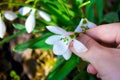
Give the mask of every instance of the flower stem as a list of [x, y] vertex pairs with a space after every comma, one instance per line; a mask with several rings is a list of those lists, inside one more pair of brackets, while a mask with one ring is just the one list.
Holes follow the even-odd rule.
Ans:
[[36, 3], [37, 5], [38, 0], [35, 0], [33, 6], [33, 8], [36, 8]]
[[82, 7], [87, 5], [90, 4], [90, 1], [88, 1], [84, 3], [79, 6], [79, 8], [83, 8]]

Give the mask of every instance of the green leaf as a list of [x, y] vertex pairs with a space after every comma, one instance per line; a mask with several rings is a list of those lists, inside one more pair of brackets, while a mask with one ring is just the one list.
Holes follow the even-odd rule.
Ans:
[[96, 8], [98, 15], [99, 23], [103, 17], [103, 9], [104, 7], [103, 0], [96, 0]]
[[103, 19], [102, 22], [112, 23], [115, 22], [119, 22], [119, 17], [117, 13], [118, 12], [111, 12], [107, 14], [106, 14]]
[[18, 36], [19, 35], [23, 34], [23, 33], [27, 31], [24, 29], [20, 31], [15, 33], [15, 34], [12, 35], [7, 37], [1, 41], [0, 40], [0, 45], [5, 44], [3, 43], [8, 42], [12, 39]]
[[[32, 49], [39, 48], [46, 48], [51, 46], [49, 45], [41, 43], [44, 41], [45, 41], [46, 38], [51, 35], [51, 33], [47, 33], [45, 34], [40, 37], [33, 39], [30, 40], [26, 42], [22, 42], [24, 43], [18, 45], [14, 47], [14, 51], [16, 52], [20, 52], [23, 51], [28, 48], [34, 48]], [[46, 42], [44, 42], [44, 43], [45, 43]]]
[[73, 24], [70, 18], [59, 10], [59, 9], [54, 7], [54, 6], [47, 4], [49, 5], [43, 4], [44, 7], [48, 9], [51, 13], [51, 14], [55, 15], [57, 19], [60, 19], [58, 20], [62, 22], [62, 24], [70, 25]]
[[45, 43], [46, 38], [44, 38], [40, 40], [32, 45], [30, 48], [34, 49], [39, 48], [43, 49], [48, 50], [52, 48], [52, 46]]
[[73, 55], [72, 56], [67, 62], [65, 62], [63, 66], [58, 68], [56, 72], [54, 73], [55, 74], [50, 77], [49, 76], [47, 80], [64, 80], [65, 77], [75, 68], [78, 63], [79, 61], [80, 63], [80, 60], [77, 56]]
[[51, 79], [56, 73], [59, 69], [61, 67], [64, 65], [65, 61], [63, 58], [64, 57], [58, 57], [57, 60], [56, 64], [51, 71], [47, 78], [47, 79]]
[[19, 30], [25, 29], [25, 26], [21, 24], [15, 23], [14, 22], [13, 27]]
[[89, 2], [91, 1], [87, 1], [85, 2], [78, 7], [81, 8], [91, 3]]
[[94, 8], [95, 0], [90, 0], [90, 4], [86, 6], [86, 16], [90, 21], [94, 22], [95, 21], [94, 18], [95, 20], [94, 12]]

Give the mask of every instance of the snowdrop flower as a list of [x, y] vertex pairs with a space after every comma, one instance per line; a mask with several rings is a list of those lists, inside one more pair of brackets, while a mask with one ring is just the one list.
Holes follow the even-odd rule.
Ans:
[[75, 38], [76, 37], [71, 37], [71, 34], [73, 36], [75, 34], [72, 32], [73, 33], [69, 32], [68, 32], [61, 28], [56, 26], [47, 26], [47, 29], [52, 32], [56, 34], [55, 35], [48, 37], [48, 38], [45, 42], [48, 44], [53, 45], [53, 51], [55, 55], [61, 55], [66, 59], [64, 60], [68, 60], [71, 56], [72, 53], [69, 48], [70, 42], [73, 41], [73, 45], [77, 50], [78, 48], [76, 47], [82, 47], [80, 48], [79, 49], [79, 50], [81, 53], [87, 50], [87, 48], [80, 42], [75, 39]]
[[22, 15], [24, 16], [25, 15], [29, 13], [30, 11], [30, 13], [25, 23], [25, 26], [28, 33], [31, 33], [35, 27], [35, 23], [36, 25], [35, 20], [35, 14], [37, 10], [37, 12], [37, 14], [41, 16], [44, 20], [49, 21], [51, 21], [51, 19], [49, 15], [43, 11], [38, 10], [34, 9], [34, 8], [27, 7], [23, 7], [19, 9], [18, 12]]
[[20, 8], [18, 11], [20, 14], [24, 16], [29, 13], [32, 8], [28, 7], [25, 6], [25, 7]]
[[[12, 21], [16, 19], [17, 17], [17, 15], [11, 11], [5, 11], [3, 14], [6, 19], [10, 21]], [[6, 31], [6, 26], [2, 19], [1, 12], [0, 15], [0, 38], [3, 38]]]
[[0, 38], [3, 38], [6, 31], [6, 27], [4, 22], [3, 21], [1, 15], [0, 17]]
[[28, 33], [31, 33], [33, 30], [35, 26], [35, 13], [34, 15], [35, 11], [36, 10], [32, 10], [30, 13], [30, 14], [27, 19], [25, 23], [25, 26]]
[[39, 10], [38, 13], [43, 19], [47, 21], [51, 21], [51, 19], [49, 15], [43, 11]]
[[11, 11], [5, 11], [4, 14], [4, 16], [7, 20], [12, 21], [16, 19], [17, 17], [17, 15]]
[[75, 32], [86, 32], [84, 31], [90, 28], [92, 28], [96, 26], [97, 25], [87, 20], [87, 18], [82, 18], [79, 24], [75, 30]]

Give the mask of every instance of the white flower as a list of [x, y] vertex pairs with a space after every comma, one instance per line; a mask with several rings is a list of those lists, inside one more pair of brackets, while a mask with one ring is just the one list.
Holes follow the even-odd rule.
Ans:
[[33, 30], [35, 26], [35, 13], [34, 15], [35, 11], [33, 9], [30, 13], [30, 14], [27, 19], [25, 23], [25, 26], [28, 33], [31, 33]]
[[61, 28], [56, 26], [47, 26], [47, 29], [52, 32], [56, 34], [57, 35], [50, 36], [46, 41], [47, 44], [53, 45], [53, 50], [54, 54], [59, 55], [61, 55], [67, 60], [70, 58], [72, 53], [69, 48], [70, 43], [73, 39], [73, 44], [76, 49], [77, 49], [79, 49], [75, 47], [80, 47], [81, 49], [81, 51], [80, 50], [79, 48], [80, 53], [81, 52], [85, 51], [88, 49], [82, 44], [82, 43], [78, 41], [74, 38], [72, 38], [69, 36], [74, 34], [72, 32], [72, 34], [69, 32], [68, 32]]
[[6, 31], [6, 27], [4, 22], [3, 21], [1, 17], [0, 18], [0, 38], [3, 38]]
[[25, 6], [25, 7], [20, 8], [18, 11], [20, 14], [24, 16], [25, 15], [29, 13], [32, 8], [28, 7]]
[[43, 11], [39, 10], [38, 13], [43, 19], [47, 21], [51, 21], [50, 15], [49, 15]]
[[87, 18], [82, 18], [79, 24], [75, 30], [75, 32], [82, 32], [83, 30], [83, 32], [87, 29], [92, 28], [96, 26], [97, 25], [87, 20]]
[[[18, 10], [20, 14], [24, 16], [25, 15], [27, 14], [30, 12], [29, 16], [28, 17], [25, 23], [25, 26], [28, 33], [31, 33], [33, 30], [35, 26], [36, 23], [35, 23], [35, 13], [36, 13], [36, 11], [38, 11], [38, 15], [40, 15], [43, 19], [47, 21], [51, 21], [51, 19], [50, 16], [46, 13], [44, 11], [37, 10], [33, 8], [30, 8], [30, 7], [23, 7]], [[31, 12], [30, 11], [31, 11]]]
[[11, 11], [5, 11], [4, 16], [7, 20], [12, 21], [16, 19], [17, 17], [17, 15]]

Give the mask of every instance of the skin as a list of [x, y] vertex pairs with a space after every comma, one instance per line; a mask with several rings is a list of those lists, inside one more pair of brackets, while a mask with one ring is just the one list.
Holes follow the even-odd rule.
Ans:
[[78, 38], [77, 39], [85, 45], [88, 49], [87, 51], [83, 53], [79, 53], [78, 51], [75, 51], [74, 47], [73, 47], [71, 42], [70, 47], [70, 48], [72, 52], [76, 54], [76, 55], [80, 57], [85, 61], [90, 62], [90, 63], [87, 68], [87, 71], [92, 74], [96, 74], [95, 75], [103, 80], [120, 80], [120, 23], [113, 23], [111, 24], [107, 24], [98, 26], [94, 28], [90, 29], [86, 31], [86, 34], [80, 34]]

